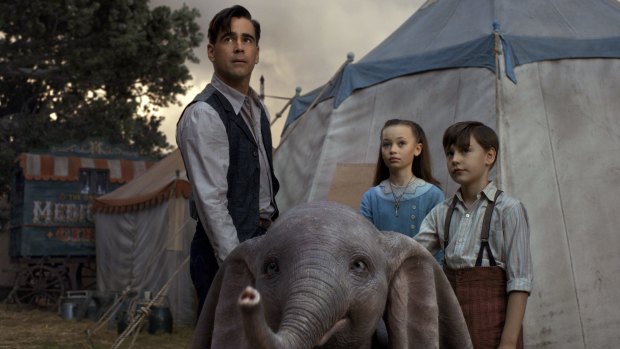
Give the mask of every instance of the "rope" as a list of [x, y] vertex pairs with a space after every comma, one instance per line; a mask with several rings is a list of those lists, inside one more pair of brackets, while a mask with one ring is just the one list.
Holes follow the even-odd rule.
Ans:
[[[180, 265], [166, 283], [159, 291], [155, 297], [145, 306], [141, 307], [138, 311], [138, 316], [133, 318], [128, 326], [122, 334], [116, 339], [111, 348], [112, 349], [117, 349], [122, 344], [125, 339], [135, 331], [150, 314], [150, 309], [155, 303], [160, 301], [164, 296], [167, 292], [172, 283], [171, 283], [177, 275], [185, 266], [189, 261], [189, 255]], [[136, 338], [140, 331], [133, 333]], [[131, 348], [135, 342], [135, 337], [130, 347]]]
[[87, 337], [87, 339], [92, 348], [96, 348], [92, 340], [92, 336], [100, 330], [103, 326], [103, 325], [107, 323], [112, 316], [114, 316], [131, 290], [128, 286], [121, 294], [108, 309], [99, 319], [95, 324], [93, 328], [85, 330]]
[[[140, 331], [135, 331], [140, 325], [150, 314], [150, 309], [153, 304], [163, 298], [163, 294], [166, 294], [171, 285], [171, 282], [176, 276], [185, 266], [189, 261], [189, 255], [179, 266], [166, 283], [145, 307], [141, 307], [138, 311], [138, 316], [134, 317], [132, 313], [128, 311], [128, 317], [129, 325], [113, 343], [112, 349], [118, 348], [131, 333], [135, 332], [130, 348], [132, 347]], [[87, 330], [86, 333], [91, 346], [94, 347], [91, 336], [101, 328], [108, 320], [108, 318], [114, 315], [117, 309], [112, 312], [113, 307], [120, 307], [121, 302], [125, 296], [125, 292], [129, 292], [132, 286], [127, 286], [122, 297], [117, 300], [117, 304], [114, 304], [99, 321], [93, 330]], [[155, 258], [163, 253], [166, 249], [171, 239], [176, 237], [179, 233], [185, 229], [191, 218], [187, 218], [183, 224], [176, 230], [174, 234], [169, 235], [160, 249], [155, 253], [151, 253], [151, 257], [148, 261], [147, 265], [154, 265]], [[134, 309], [135, 298], [134, 300], [128, 309]]]

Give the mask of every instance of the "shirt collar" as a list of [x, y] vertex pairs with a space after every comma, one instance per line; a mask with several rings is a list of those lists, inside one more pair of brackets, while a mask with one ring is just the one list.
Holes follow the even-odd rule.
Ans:
[[250, 101], [252, 104], [260, 106], [260, 99], [257, 93], [250, 87], [249, 91], [247, 96], [224, 83], [217, 75], [213, 74], [212, 80], [211, 82], [214, 87], [225, 96], [232, 106], [235, 114], [239, 114], [245, 102], [246, 98], [250, 98]]
[[[410, 184], [407, 188], [405, 192], [410, 193], [415, 193], [416, 189], [426, 184], [426, 183], [423, 179], [419, 178], [416, 177]], [[386, 179], [379, 183], [379, 185], [383, 190], [384, 194], [391, 194], [392, 192], [392, 187], [389, 182], [389, 179]]]
[[[489, 201], [493, 202], [495, 197], [496, 192], [498, 189], [493, 181], [490, 181], [481, 192], [477, 194], [477, 200], [479, 200], [483, 194]], [[462, 202], [464, 202], [460, 188], [459, 189], [455, 194], [458, 200]]]

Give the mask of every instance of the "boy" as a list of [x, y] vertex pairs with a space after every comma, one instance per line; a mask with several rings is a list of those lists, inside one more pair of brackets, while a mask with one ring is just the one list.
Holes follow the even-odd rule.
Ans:
[[479, 122], [458, 122], [446, 130], [443, 137], [443, 144], [450, 176], [460, 187], [456, 194], [434, 208], [423, 221], [419, 233], [415, 239], [434, 254], [440, 249], [444, 251], [444, 270], [460, 303], [475, 348], [523, 348], [521, 328], [528, 296], [532, 289], [532, 265], [529, 244], [529, 227], [525, 209], [519, 201], [498, 190], [494, 183], [488, 179], [489, 170], [494, 166], [499, 148], [498, 136], [491, 128]]

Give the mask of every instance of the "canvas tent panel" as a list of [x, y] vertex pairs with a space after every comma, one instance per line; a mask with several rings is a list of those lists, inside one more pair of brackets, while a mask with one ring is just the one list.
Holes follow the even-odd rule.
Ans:
[[406, 21], [392, 34], [360, 60], [360, 63], [374, 62], [394, 58], [401, 58], [404, 50], [410, 55], [428, 52], [440, 52], [446, 49], [451, 49], [455, 46], [469, 41], [473, 38], [479, 39], [489, 34], [492, 28], [493, 9], [492, 5], [493, 0], [477, 1], [438, 1], [425, 8], [421, 8]]
[[[618, 341], [618, 290], [620, 286], [620, 271], [617, 254], [620, 244], [616, 232], [620, 219], [612, 212], [618, 199], [609, 194], [609, 188], [617, 188], [620, 183], [616, 169], [620, 168], [620, 162], [617, 156], [619, 123], [616, 115], [620, 107], [620, 100], [613, 95], [620, 89], [620, 81], [617, 77], [620, 65], [618, 60], [589, 59], [585, 60], [567, 60], [524, 65], [517, 70], [522, 78], [517, 86], [509, 82], [503, 85], [504, 117], [502, 123], [502, 145], [505, 149], [504, 158], [511, 165], [506, 169], [505, 188], [524, 202], [531, 218], [531, 243], [535, 274], [534, 292], [530, 298], [525, 324], [529, 344], [581, 348], [586, 347], [607, 348]], [[615, 76], [602, 81], [602, 76]]]
[[132, 265], [133, 255], [133, 235], [132, 233], [135, 229], [135, 217], [127, 214], [113, 216], [98, 214], [96, 218], [96, 232], [97, 280], [97, 285], [100, 290], [113, 290], [122, 291], [127, 285], [121, 280], [131, 280], [133, 271]]
[[282, 211], [298, 202], [303, 201], [308, 197], [315, 174], [328, 126], [329, 120], [329, 112], [332, 107], [328, 101], [320, 104], [306, 115], [291, 126], [287, 137], [294, 141], [288, 142], [284, 138], [280, 143], [287, 142], [287, 146], [278, 148], [274, 154], [274, 171], [280, 182], [280, 190], [277, 195], [278, 208]]
[[329, 117], [329, 126], [327, 130], [324, 147], [320, 154], [318, 166], [312, 170], [316, 172], [309, 195], [308, 201], [325, 200], [327, 196], [337, 163], [360, 163], [367, 162], [365, 152], [369, 137], [372, 137], [372, 120], [374, 108], [374, 97], [369, 90], [362, 90], [354, 103], [344, 103], [340, 108], [333, 111]]
[[500, 124], [500, 156], [501, 160], [503, 189], [524, 203], [528, 213], [531, 233], [530, 242], [534, 272], [534, 289], [529, 299], [524, 323], [526, 339], [526, 345], [571, 348], [582, 348], [580, 320], [571, 265], [571, 258], [565, 231], [559, 192], [555, 178], [556, 174], [552, 166], [553, 158], [549, 138], [545, 112], [545, 101], [539, 81], [538, 63], [518, 67], [518, 73], [521, 78], [517, 86], [504, 78], [502, 88], [503, 117]]
[[[620, 293], [620, 260], [618, 253], [620, 246], [620, 235], [616, 233], [620, 218], [616, 211], [618, 196], [612, 193], [614, 188], [620, 188], [620, 178], [617, 173], [620, 168], [620, 122], [618, 118], [620, 82], [620, 60], [602, 60], [566, 61], [557, 64], [550, 62], [540, 66], [548, 69], [542, 69], [541, 81], [545, 95], [546, 109], [562, 207], [573, 265], [581, 318], [583, 322], [586, 346], [597, 348], [611, 348], [611, 344], [620, 342], [618, 306], [609, 306], [617, 304]], [[591, 214], [583, 215], [585, 207]]]
[[122, 291], [128, 286], [137, 291], [152, 291], [153, 295], [170, 279], [177, 269], [181, 268], [167, 294], [167, 299], [173, 316], [174, 324], [192, 324], [195, 318], [194, 309], [194, 291], [191, 285], [188, 265], [181, 266], [189, 254], [189, 245], [195, 230], [195, 221], [189, 218], [189, 204], [185, 198], [172, 198], [164, 203], [129, 213], [116, 214], [98, 213], [96, 222], [97, 236], [97, 283], [99, 290]]
[[529, 39], [538, 37], [561, 38], [595, 39], [617, 36], [620, 31], [620, 22], [616, 19], [620, 10], [617, 0], [603, 0], [593, 1], [573, 0], [551, 1], [527, 1], [527, 5], [521, 1], [503, 0], [498, 2], [498, 20], [502, 25], [502, 29], [516, 36]]

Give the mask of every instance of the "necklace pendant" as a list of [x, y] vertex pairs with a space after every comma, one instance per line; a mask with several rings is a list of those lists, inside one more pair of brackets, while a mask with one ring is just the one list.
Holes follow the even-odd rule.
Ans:
[[394, 206], [395, 206], [395, 216], [397, 217], [399, 216], [398, 211], [399, 211], [399, 207], [400, 203], [398, 202], [396, 202]]

